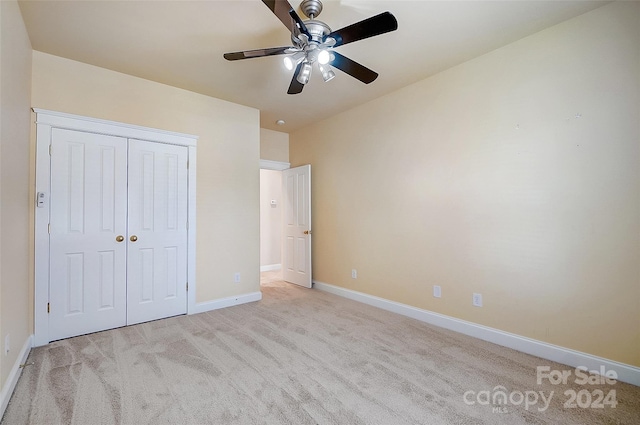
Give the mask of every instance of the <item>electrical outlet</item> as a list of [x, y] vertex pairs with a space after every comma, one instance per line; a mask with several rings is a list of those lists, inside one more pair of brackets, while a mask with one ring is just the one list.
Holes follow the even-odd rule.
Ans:
[[9, 355], [8, 354], [10, 350], [10, 336], [8, 333], [5, 337], [4, 349], [5, 355]]
[[441, 298], [442, 294], [441, 291], [441, 287], [438, 285], [434, 285], [433, 288], [433, 296], [437, 298]]
[[482, 294], [478, 293], [473, 293], [472, 302], [473, 306], [480, 307], [482, 307]]
[[351, 278], [353, 279], [357, 279], [357, 271], [356, 269], [352, 269], [351, 274]]
[[236, 272], [234, 275], [234, 282], [236, 283], [240, 283], [241, 279], [240, 274], [240, 272]]

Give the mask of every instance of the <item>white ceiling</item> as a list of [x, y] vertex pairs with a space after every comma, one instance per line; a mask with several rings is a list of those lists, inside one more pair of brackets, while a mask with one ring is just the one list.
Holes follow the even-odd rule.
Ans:
[[[379, 78], [368, 86], [336, 69], [337, 77], [327, 83], [323, 82], [317, 70], [301, 94], [291, 96], [286, 93], [293, 73], [284, 68], [281, 55], [230, 62], [222, 59], [225, 52], [292, 45], [286, 28], [261, 0], [139, 1], [20, 1], [21, 10], [34, 49], [253, 107], [261, 110], [261, 127], [288, 132], [373, 99], [607, 3], [602, 1], [536, 0], [485, 1], [375, 0], [324, 0], [324, 9], [318, 18], [335, 30], [385, 11], [390, 11], [397, 19], [399, 27], [397, 31], [339, 47], [337, 51], [379, 73]], [[299, 8], [300, 0], [289, 0], [303, 18]], [[287, 122], [282, 127], [274, 124], [279, 118]]]

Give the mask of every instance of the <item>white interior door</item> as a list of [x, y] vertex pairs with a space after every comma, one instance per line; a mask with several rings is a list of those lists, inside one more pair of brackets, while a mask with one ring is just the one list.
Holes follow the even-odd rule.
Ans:
[[126, 245], [125, 241], [127, 225], [127, 140], [123, 138], [53, 128], [51, 142], [50, 285], [49, 341], [126, 325]]
[[186, 313], [187, 305], [187, 204], [188, 191], [187, 168], [188, 151], [186, 147], [135, 140], [129, 140], [129, 177], [128, 260], [127, 265], [128, 284], [127, 289], [128, 325]]
[[283, 240], [283, 277], [285, 281], [297, 284], [308, 288], [312, 288], [311, 235], [311, 165], [306, 165], [283, 170], [283, 200], [285, 208], [284, 213]]

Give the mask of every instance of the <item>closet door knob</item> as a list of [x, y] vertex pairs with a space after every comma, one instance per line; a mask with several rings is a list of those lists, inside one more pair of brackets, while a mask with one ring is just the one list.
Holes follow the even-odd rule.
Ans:
[[132, 242], [136, 242], [138, 238], [137, 237], [136, 235], [132, 235], [130, 238], [131, 243]]
[[116, 238], [117, 243], [118, 242], [122, 242], [124, 240], [124, 236], [120, 235], [119, 234]]

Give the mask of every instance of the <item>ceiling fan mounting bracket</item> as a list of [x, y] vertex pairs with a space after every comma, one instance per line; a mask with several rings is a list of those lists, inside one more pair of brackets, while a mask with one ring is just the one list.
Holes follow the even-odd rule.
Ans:
[[321, 13], [323, 7], [321, 0], [303, 0], [300, 7], [305, 16], [313, 20], [315, 18]]

